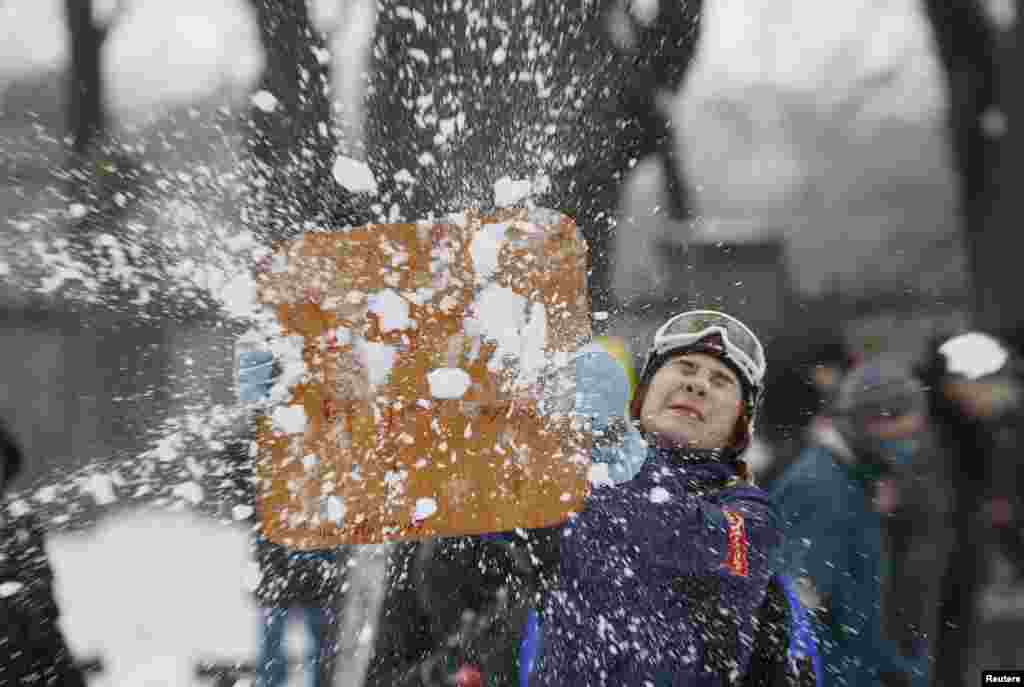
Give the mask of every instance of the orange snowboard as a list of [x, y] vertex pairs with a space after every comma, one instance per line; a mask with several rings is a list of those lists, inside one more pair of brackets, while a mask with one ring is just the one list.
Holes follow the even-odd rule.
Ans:
[[285, 336], [301, 335], [305, 380], [291, 388], [290, 404], [259, 420], [256, 498], [265, 536], [276, 542], [300, 549], [502, 531], [558, 524], [579, 508], [588, 490], [589, 436], [572, 425], [565, 407], [540, 411], [537, 400], [556, 395], [571, 402], [571, 376], [553, 374], [551, 362], [578, 348], [590, 335], [586, 280], [587, 248], [571, 219], [547, 210], [506, 210], [490, 217], [470, 213], [438, 223], [371, 225], [333, 233], [313, 233], [278, 247], [273, 266], [257, 275], [260, 301], [275, 308]]

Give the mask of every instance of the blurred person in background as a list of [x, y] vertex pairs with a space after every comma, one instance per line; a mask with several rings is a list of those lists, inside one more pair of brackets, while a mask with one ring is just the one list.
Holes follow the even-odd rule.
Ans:
[[[271, 541], [261, 531], [255, 512], [251, 522], [255, 530], [254, 548], [260, 576], [254, 592], [260, 611], [261, 626], [256, 671], [258, 687], [283, 687], [288, 679], [288, 658], [285, 651], [285, 632], [290, 617], [299, 618], [306, 630], [305, 683], [308, 687], [325, 687], [333, 683], [334, 661], [337, 651], [338, 620], [343, 568], [340, 563], [345, 552], [340, 549], [294, 550]], [[269, 397], [275, 374], [275, 363], [271, 352], [263, 350], [242, 350], [237, 354], [238, 398], [245, 403], [261, 403]], [[255, 502], [254, 479], [255, 426], [247, 426], [243, 435], [228, 447], [231, 462], [236, 470], [236, 483], [243, 504], [251, 505]]]
[[84, 677], [75, 664], [59, 625], [60, 613], [53, 588], [54, 577], [45, 548], [44, 532], [32, 516], [25, 514], [15, 514], [4, 496], [8, 485], [18, 476], [23, 464], [23, 456], [19, 443], [4, 424], [0, 421], [0, 685], [54, 687], [86, 687]]
[[808, 378], [817, 397], [816, 409], [808, 424], [805, 439], [805, 445], [817, 445], [835, 448], [840, 451], [844, 450], [845, 442], [836, 427], [834, 419], [837, 398], [843, 380], [855, 363], [855, 357], [839, 337], [824, 341], [813, 350], [808, 373]]
[[[888, 519], [901, 508], [898, 485], [916, 466], [926, 427], [926, 404], [922, 388], [903, 361], [891, 356], [879, 356], [851, 369], [839, 386], [832, 413], [835, 432], [828, 441], [811, 443], [772, 487], [771, 493], [782, 514], [786, 539], [781, 551], [780, 568], [797, 581], [804, 603], [818, 613], [825, 685], [923, 685], [927, 683], [927, 655], [924, 634], [893, 636], [893, 616], [906, 626], [919, 627], [920, 606], [913, 610], [903, 606], [914, 598], [929, 598], [934, 589], [914, 589], [901, 596], [894, 595], [888, 567], [894, 558], [905, 559], [910, 530], [892, 525]], [[909, 516], [900, 522], [920, 522]]]

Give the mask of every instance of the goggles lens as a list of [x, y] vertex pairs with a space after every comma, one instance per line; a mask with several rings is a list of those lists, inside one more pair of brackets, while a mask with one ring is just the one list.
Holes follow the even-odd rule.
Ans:
[[[734, 349], [729, 352], [739, 358], [738, 362], [749, 372], [752, 382], [756, 385], [762, 381], [765, 369], [765, 360], [763, 348], [757, 338], [745, 325], [731, 317], [714, 311], [692, 311], [675, 316], [663, 325], [654, 338], [655, 348], [660, 354], [672, 348], [686, 346], [717, 333], [722, 337], [727, 349]], [[740, 352], [741, 356], [736, 356], [736, 352]]]

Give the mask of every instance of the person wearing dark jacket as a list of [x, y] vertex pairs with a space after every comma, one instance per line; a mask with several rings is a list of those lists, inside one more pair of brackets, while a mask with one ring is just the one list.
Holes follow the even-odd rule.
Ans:
[[292, 550], [257, 536], [256, 551], [260, 572], [260, 580], [255, 591], [263, 624], [259, 661], [259, 686], [275, 687], [285, 684], [287, 664], [283, 649], [284, 632], [290, 615], [300, 616], [306, 628], [310, 642], [306, 660], [307, 686], [318, 687], [329, 685], [336, 651], [338, 596], [340, 587], [338, 554], [335, 550], [301, 551]]
[[[842, 381], [834, 409], [836, 436], [827, 444], [811, 444], [770, 490], [783, 516], [786, 539], [779, 556], [782, 570], [801, 583], [807, 605], [818, 610], [825, 685], [927, 685], [928, 666], [925, 637], [913, 627], [928, 626], [929, 606], [936, 606], [936, 579], [922, 573], [916, 582], [901, 574], [905, 588], [898, 594], [892, 592], [894, 577], [889, 567], [897, 559], [903, 567], [925, 573], [929, 560], [939, 560], [934, 536], [914, 535], [914, 529], [932, 532], [938, 519], [913, 514], [914, 505], [896, 489], [916, 460], [926, 425], [923, 389], [904, 362], [891, 356], [878, 356], [854, 368]], [[919, 506], [915, 510], [939, 512], [934, 506]]]
[[[560, 532], [557, 578], [543, 599], [541, 627], [543, 643], [531, 686], [575, 685], [582, 687], [602, 685], [644, 686], [724, 685], [745, 674], [751, 662], [755, 617], [766, 595], [774, 552], [782, 540], [778, 520], [766, 493], [753, 486], [739, 455], [750, 442], [762, 389], [765, 365], [763, 349], [751, 331], [733, 317], [710, 311], [693, 311], [672, 317], [658, 330], [630, 406], [631, 422], [610, 422], [600, 417], [591, 418], [600, 438], [594, 451], [593, 490], [581, 512], [573, 516]], [[578, 391], [585, 407], [597, 405], [586, 400], [591, 390], [585, 382]]]
[[76, 666], [59, 626], [60, 612], [56, 602], [53, 586], [54, 576], [46, 554], [43, 530], [31, 515], [14, 515], [3, 496], [6, 486], [19, 474], [23, 460], [22, 452], [15, 438], [4, 425], [0, 422], [0, 685], [30, 685], [44, 687], [85, 687], [84, 677]]

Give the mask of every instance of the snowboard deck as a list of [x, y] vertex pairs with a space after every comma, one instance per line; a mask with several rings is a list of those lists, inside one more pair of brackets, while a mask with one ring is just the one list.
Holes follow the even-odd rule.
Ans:
[[257, 425], [257, 504], [265, 537], [299, 550], [495, 532], [555, 525], [580, 508], [588, 490], [589, 436], [572, 422], [569, 411], [574, 394], [566, 361], [590, 336], [590, 311], [586, 285], [587, 248], [571, 218], [551, 211], [514, 209], [490, 215], [468, 212], [439, 221], [404, 224], [374, 224], [331, 233], [312, 233], [278, 246], [271, 261], [256, 276], [259, 300], [274, 309], [284, 337], [301, 336], [305, 378], [289, 389], [291, 418], [301, 407], [305, 422], [282, 422], [276, 414], [259, 418]]

